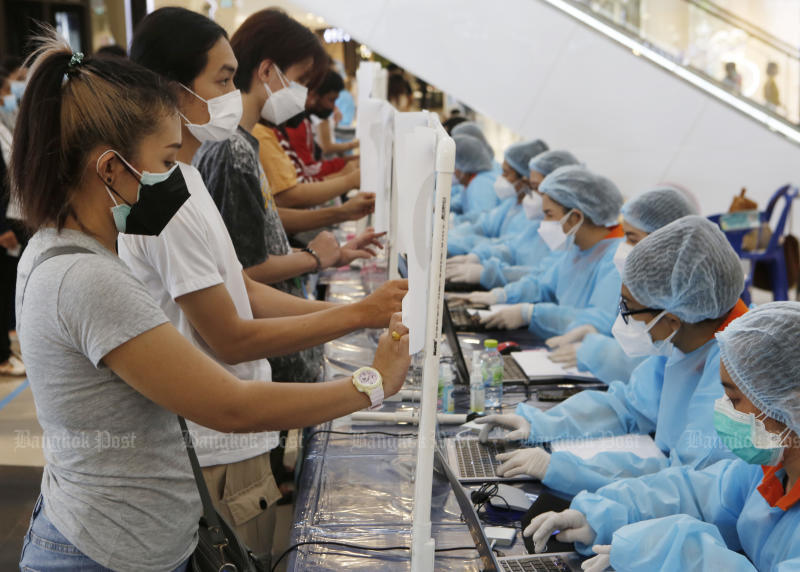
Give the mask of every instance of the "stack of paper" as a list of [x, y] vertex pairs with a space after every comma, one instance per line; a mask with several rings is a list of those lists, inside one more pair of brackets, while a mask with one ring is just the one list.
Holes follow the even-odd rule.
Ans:
[[533, 381], [548, 379], [566, 379], [583, 381], [596, 379], [591, 373], [578, 371], [577, 368], [564, 368], [560, 364], [552, 362], [549, 358], [549, 351], [546, 349], [536, 349], [517, 352], [511, 354], [528, 378]]

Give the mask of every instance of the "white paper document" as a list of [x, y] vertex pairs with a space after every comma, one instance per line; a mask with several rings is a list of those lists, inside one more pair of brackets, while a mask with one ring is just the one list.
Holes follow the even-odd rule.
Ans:
[[550, 443], [551, 452], [567, 451], [583, 459], [589, 459], [599, 453], [612, 452], [630, 452], [641, 458], [665, 458], [664, 454], [649, 435], [635, 434], [628, 434], [616, 436], [593, 438], [579, 438]]
[[549, 358], [549, 350], [545, 349], [537, 349], [517, 352], [511, 354], [528, 378], [532, 380], [553, 379], [592, 380], [597, 380], [591, 373], [578, 371], [577, 368], [564, 368], [560, 364], [552, 362]]

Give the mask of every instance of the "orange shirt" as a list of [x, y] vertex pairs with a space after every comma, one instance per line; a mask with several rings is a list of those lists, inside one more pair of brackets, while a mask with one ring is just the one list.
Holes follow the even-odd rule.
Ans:
[[758, 487], [758, 491], [771, 507], [776, 507], [781, 508], [784, 512], [788, 510], [800, 500], [800, 481], [799, 479], [789, 491], [785, 492], [783, 484], [776, 474], [783, 467], [782, 463], [776, 466], [761, 466], [764, 473], [764, 477], [761, 484]]

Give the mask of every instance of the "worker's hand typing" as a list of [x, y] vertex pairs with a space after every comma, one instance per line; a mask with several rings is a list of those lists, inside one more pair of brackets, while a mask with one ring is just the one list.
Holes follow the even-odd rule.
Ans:
[[596, 533], [590, 526], [583, 513], [573, 509], [568, 509], [561, 512], [546, 512], [536, 516], [523, 531], [523, 536], [532, 536], [536, 553], [541, 553], [545, 551], [549, 539], [555, 532], [560, 531], [555, 538], [562, 542], [579, 542], [590, 546], [596, 537]]
[[367, 259], [375, 256], [377, 251], [372, 247], [383, 249], [383, 245], [380, 239], [385, 236], [386, 232], [376, 233], [373, 228], [368, 228], [356, 237], [342, 245], [340, 249], [340, 258], [336, 266], [341, 266], [346, 265], [356, 259]]
[[451, 281], [472, 284], [479, 284], [481, 276], [484, 267], [478, 263], [466, 263], [464, 264], [460, 264], [448, 266], [446, 270], [446, 278]]
[[454, 306], [469, 304], [490, 306], [497, 302], [496, 296], [491, 292], [476, 291], [471, 293], [463, 294], [454, 294], [448, 295], [448, 301]]
[[588, 335], [597, 332], [595, 327], [587, 324], [579, 326], [560, 336], [551, 337], [545, 341], [547, 346], [554, 349], [564, 345], [580, 342]]
[[580, 347], [581, 343], [572, 343], [558, 346], [558, 347], [550, 352], [548, 356], [551, 361], [557, 363], [566, 368], [572, 368], [577, 366], [577, 352]]
[[502, 437], [508, 441], [526, 440], [530, 437], [531, 427], [530, 423], [522, 416], [514, 414], [494, 414], [475, 419], [475, 423], [484, 425], [480, 433], [479, 440], [482, 444], [488, 441], [489, 434], [493, 428], [498, 427], [511, 430]]
[[513, 330], [521, 328], [528, 325], [533, 308], [532, 304], [525, 303], [511, 305], [495, 312], [483, 319], [482, 322], [487, 328]]
[[408, 291], [408, 279], [386, 281], [371, 294], [355, 304], [362, 312], [365, 328], [382, 328], [387, 326], [395, 313], [402, 311], [402, 300]]
[[582, 570], [589, 572], [603, 572], [609, 568], [610, 568], [610, 552], [612, 548], [612, 545], [593, 545], [592, 550], [598, 555], [582, 563]]
[[458, 255], [448, 258], [446, 262], [448, 267], [462, 264], [471, 263], [480, 263], [480, 258], [476, 254], [470, 253], [471, 254]]
[[310, 241], [308, 245], [317, 255], [321, 264], [321, 269], [328, 268], [336, 264], [340, 257], [340, 246], [334, 235], [328, 231], [322, 231], [315, 238]]
[[[395, 394], [401, 389], [406, 378], [408, 369], [410, 364], [408, 328], [401, 321], [401, 314], [397, 313], [392, 316], [388, 330], [381, 335], [372, 366], [380, 372], [383, 379], [383, 388], [386, 398]], [[393, 337], [393, 333], [398, 334]]]
[[503, 462], [497, 467], [496, 471], [499, 476], [507, 478], [511, 478], [522, 475], [527, 475], [539, 480], [543, 479], [547, 471], [551, 455], [541, 448], [537, 447], [533, 448], [524, 448], [509, 452], [496, 455], [496, 459]]

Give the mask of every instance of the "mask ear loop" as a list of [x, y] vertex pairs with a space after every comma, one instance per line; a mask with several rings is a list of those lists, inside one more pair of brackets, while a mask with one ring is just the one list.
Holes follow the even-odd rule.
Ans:
[[[116, 200], [111, 194], [112, 191], [116, 195], [129, 206], [133, 205], [129, 202], [104, 180], [102, 176], [99, 172], [99, 164], [102, 158], [109, 153], [113, 153], [133, 175], [135, 173], [141, 180], [141, 176], [119, 153], [112, 149], [108, 149], [99, 156], [96, 163], [96, 173], [104, 185], [104, 186], [114, 202], [115, 206], [119, 206]], [[139, 182], [141, 184], [140, 179]]]
[[[208, 101], [200, 96], [195, 92], [182, 83], [179, 83], [180, 86], [191, 94], [198, 99], [204, 102], [208, 109]], [[195, 125], [190, 121], [189, 121], [187, 117], [178, 109], [177, 111], [180, 117], [184, 120], [186, 125]], [[209, 114], [210, 117], [210, 111]]]
[[[282, 72], [280, 68], [277, 64], [273, 62], [272, 64], [277, 72], [279, 79], [283, 85], [283, 89], [289, 88], [289, 83]], [[269, 97], [273, 96], [275, 92], [272, 91], [267, 82], [263, 82]]]

